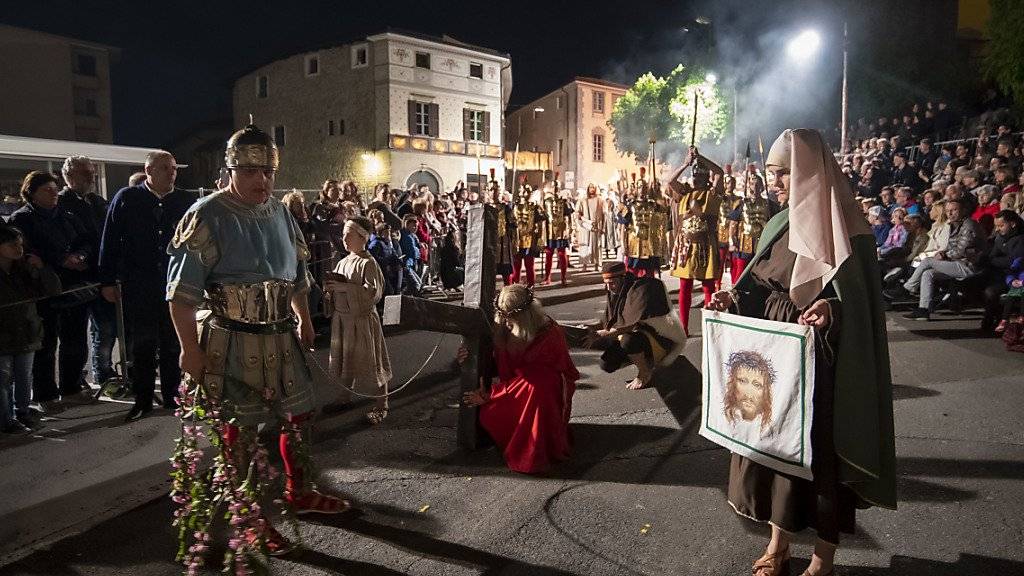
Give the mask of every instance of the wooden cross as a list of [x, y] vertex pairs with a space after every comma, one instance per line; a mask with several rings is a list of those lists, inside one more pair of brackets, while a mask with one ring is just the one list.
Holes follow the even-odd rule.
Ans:
[[[483, 372], [493, 353], [492, 331], [493, 309], [496, 281], [497, 208], [486, 204], [479, 204], [467, 208], [467, 234], [465, 252], [464, 300], [462, 306], [407, 296], [386, 296], [383, 319], [384, 325], [405, 329], [463, 335], [469, 355], [462, 366], [460, 401], [462, 393], [477, 390]], [[457, 431], [457, 441], [460, 448], [475, 449], [480, 445], [478, 429], [477, 408], [460, 404]]]

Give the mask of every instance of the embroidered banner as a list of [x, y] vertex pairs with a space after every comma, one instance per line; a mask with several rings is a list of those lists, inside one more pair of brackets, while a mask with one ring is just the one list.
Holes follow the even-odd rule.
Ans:
[[812, 480], [811, 464], [812, 456], [810, 436], [811, 431], [815, 349], [813, 328], [809, 327], [703, 310], [703, 391], [700, 435], [738, 454], [781, 472]]

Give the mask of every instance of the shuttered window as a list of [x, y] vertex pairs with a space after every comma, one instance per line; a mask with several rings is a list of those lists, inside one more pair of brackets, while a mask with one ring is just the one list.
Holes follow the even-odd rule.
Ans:
[[469, 141], [490, 142], [490, 113], [485, 111], [469, 109], [463, 109], [463, 139]]
[[408, 100], [409, 127], [409, 134], [415, 136], [439, 137], [439, 104], [420, 102], [413, 100]]

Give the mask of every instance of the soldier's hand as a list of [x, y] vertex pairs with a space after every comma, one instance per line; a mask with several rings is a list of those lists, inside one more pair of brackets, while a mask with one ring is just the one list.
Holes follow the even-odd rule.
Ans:
[[201, 381], [205, 373], [205, 369], [207, 365], [207, 358], [205, 352], [197, 347], [196, 348], [187, 350], [183, 349], [180, 355], [180, 364], [182, 371], [186, 373], [196, 381]]

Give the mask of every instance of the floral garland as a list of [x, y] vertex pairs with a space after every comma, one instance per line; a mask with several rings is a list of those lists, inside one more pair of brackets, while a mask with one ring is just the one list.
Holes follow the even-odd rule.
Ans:
[[[210, 528], [218, 512], [223, 509], [223, 517], [228, 523], [230, 535], [223, 565], [223, 573], [238, 576], [261, 576], [269, 573], [265, 536], [267, 521], [262, 514], [260, 503], [269, 486], [279, 475], [278, 470], [270, 465], [267, 450], [259, 442], [254, 427], [239, 427], [239, 437], [230, 448], [224, 445], [223, 435], [229, 422], [221, 420], [222, 406], [219, 399], [206, 394], [204, 388], [189, 377], [183, 374], [176, 416], [181, 420], [181, 435], [176, 441], [176, 447], [171, 459], [173, 469], [171, 497], [178, 507], [174, 514], [173, 526], [178, 530], [178, 546], [176, 560], [183, 563], [187, 576], [194, 576], [205, 563], [204, 556], [211, 542]], [[204, 435], [217, 453], [209, 470], [200, 471], [204, 455], [198, 444]], [[290, 520], [297, 538], [299, 534], [298, 526], [285, 501], [278, 499], [275, 504], [285, 505], [284, 514]], [[296, 442], [301, 440], [297, 426], [288, 426], [288, 432]], [[263, 396], [270, 405], [273, 397], [271, 388], [271, 393]]]

